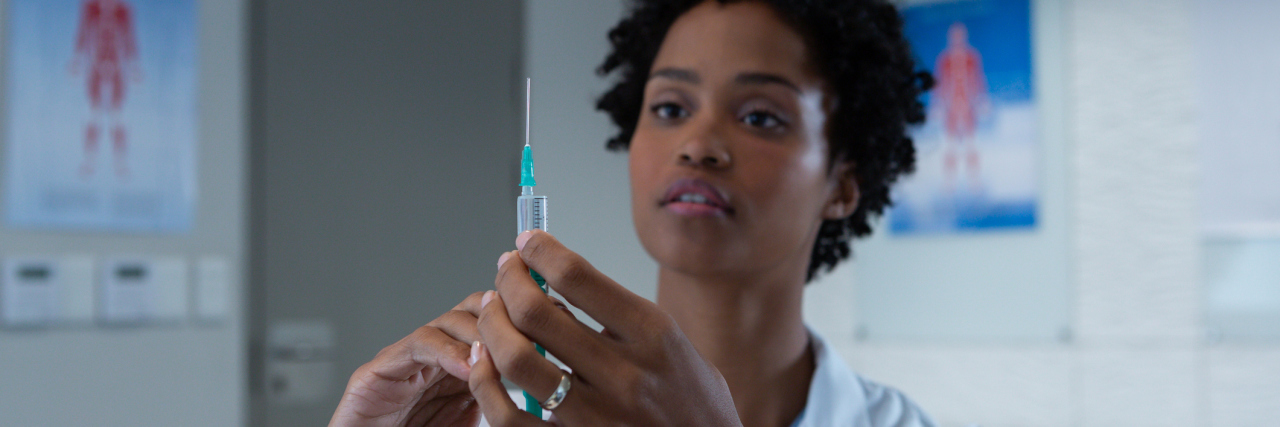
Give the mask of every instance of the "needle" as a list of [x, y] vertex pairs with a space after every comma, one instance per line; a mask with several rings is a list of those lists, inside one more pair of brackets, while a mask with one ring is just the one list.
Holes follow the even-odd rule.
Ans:
[[531, 94], [531, 78], [527, 78], [526, 85], [526, 110], [525, 143], [525, 147], [529, 146], [530, 124], [530, 116]]

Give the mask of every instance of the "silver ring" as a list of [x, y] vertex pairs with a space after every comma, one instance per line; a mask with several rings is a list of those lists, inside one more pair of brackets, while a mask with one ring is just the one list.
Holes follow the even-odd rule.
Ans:
[[545, 410], [552, 411], [556, 409], [563, 401], [571, 387], [570, 372], [562, 370], [562, 375], [558, 386], [548, 399], [540, 404]]

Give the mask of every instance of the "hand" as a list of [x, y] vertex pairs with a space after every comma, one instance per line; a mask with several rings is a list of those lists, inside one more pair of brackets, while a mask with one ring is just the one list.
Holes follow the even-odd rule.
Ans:
[[[489, 423], [494, 426], [529, 426], [549, 424], [517, 409], [499, 380], [504, 377], [532, 394], [538, 401], [545, 401], [558, 386], [563, 371], [535, 351], [536, 341], [572, 369], [570, 389], [561, 405], [554, 411], [556, 422], [566, 426], [631, 425], [662, 426], [715, 426], [740, 425], [729, 389], [717, 369], [699, 354], [670, 317], [651, 302], [623, 288], [542, 230], [522, 233], [517, 240], [518, 251], [502, 255], [494, 295], [486, 294], [477, 323], [483, 344], [478, 346], [469, 382], [471, 391]], [[527, 271], [531, 267], [546, 279], [547, 284], [606, 328], [598, 333], [558, 308], [547, 299]]]
[[351, 377], [341, 400], [330, 422], [330, 426], [476, 426], [480, 415], [466, 383], [472, 371], [468, 362], [471, 343], [480, 339], [476, 327], [483, 294], [477, 291], [452, 310], [418, 329], [410, 335], [380, 351], [373, 360], [358, 368]]

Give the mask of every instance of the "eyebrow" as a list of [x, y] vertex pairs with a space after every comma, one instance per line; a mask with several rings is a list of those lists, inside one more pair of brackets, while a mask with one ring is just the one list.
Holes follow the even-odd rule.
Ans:
[[[739, 74], [735, 77], [734, 82], [740, 84], [762, 85], [767, 84], [779, 84], [797, 92], [801, 92], [798, 86], [784, 77], [775, 74], [756, 72], [747, 72]], [[661, 77], [693, 84], [701, 84], [701, 77], [693, 70], [674, 68], [664, 68], [653, 72], [649, 77], [652, 79]]]
[[662, 77], [694, 84], [699, 84], [701, 80], [697, 73], [691, 70], [672, 68], [664, 68], [653, 72], [649, 78], [652, 79]]
[[749, 72], [740, 74], [734, 79], [736, 83], [745, 84], [779, 84], [791, 89], [796, 92], [801, 92], [800, 88], [789, 80], [779, 75], [764, 73]]

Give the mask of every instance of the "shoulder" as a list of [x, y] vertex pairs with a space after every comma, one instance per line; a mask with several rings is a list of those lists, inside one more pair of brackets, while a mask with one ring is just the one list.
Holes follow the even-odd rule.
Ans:
[[935, 425], [931, 418], [921, 410], [918, 405], [899, 390], [863, 378], [855, 374], [856, 378], [866, 397], [866, 413], [870, 426], [879, 427], [931, 427]]
[[936, 425], [930, 417], [902, 392], [894, 388], [863, 378], [848, 367], [841, 356], [817, 334], [811, 331], [812, 343], [816, 365], [805, 410], [797, 426], [918, 427], [932, 427]]

